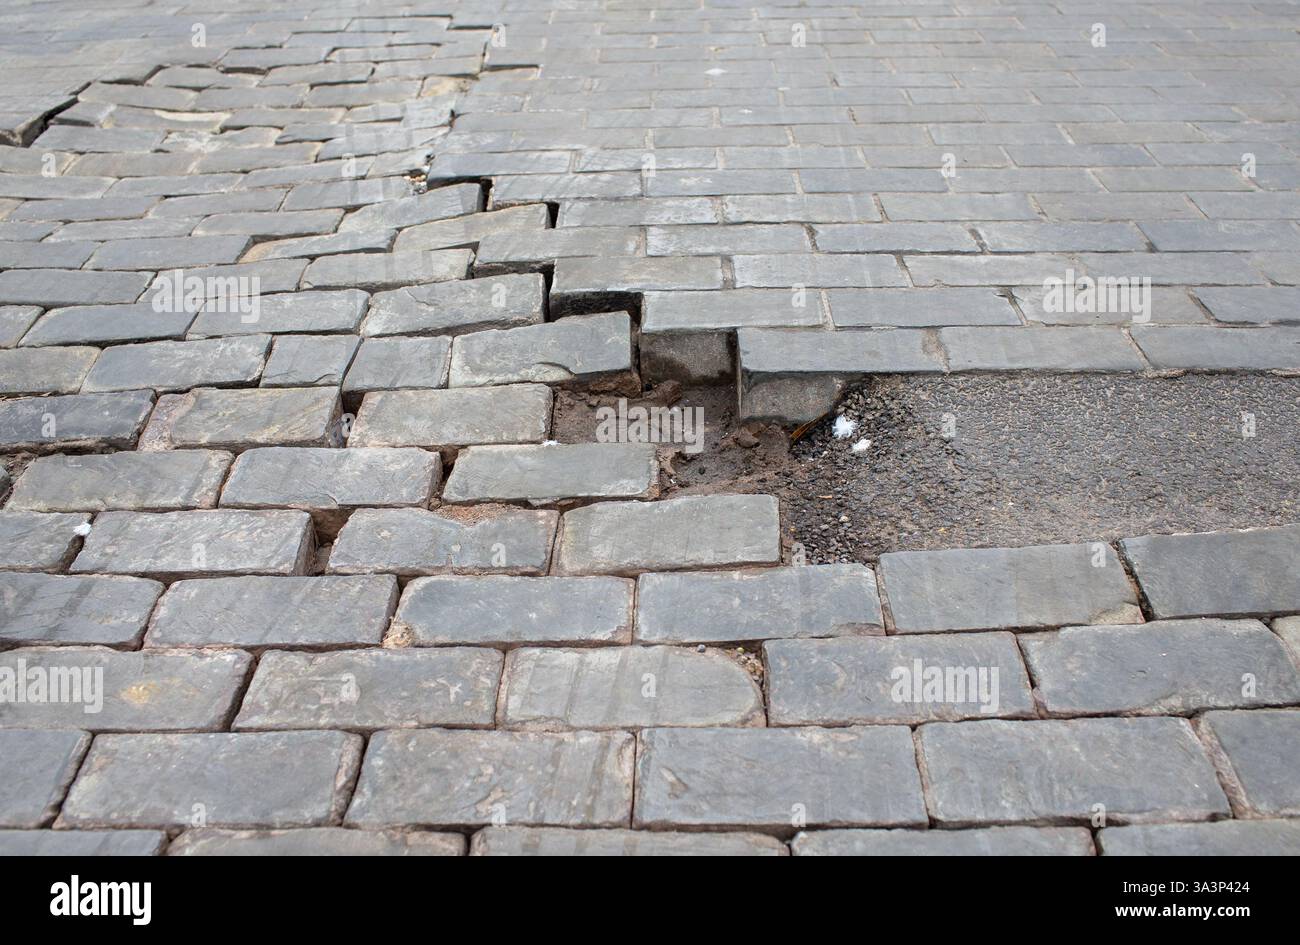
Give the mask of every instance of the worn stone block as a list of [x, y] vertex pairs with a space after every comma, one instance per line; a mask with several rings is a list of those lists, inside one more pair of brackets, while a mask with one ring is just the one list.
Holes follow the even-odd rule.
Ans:
[[82, 385], [83, 392], [105, 392], [149, 388], [161, 391], [181, 391], [201, 387], [233, 386], [256, 383], [261, 374], [271, 340], [266, 334], [243, 337], [179, 342], [167, 341], [115, 346], [104, 349]]
[[590, 383], [608, 379], [632, 370], [631, 321], [624, 311], [596, 315], [567, 317], [558, 321], [504, 330], [490, 330], [461, 335], [454, 339], [449, 384], [453, 387], [483, 386], [524, 382], [563, 383]]
[[1098, 844], [1103, 854], [1109, 856], [1300, 856], [1300, 820], [1224, 820], [1206, 823], [1154, 824], [1108, 827], [1098, 833]]
[[90, 743], [90, 736], [82, 731], [13, 730], [0, 730], [0, 754], [11, 762], [0, 767], [0, 827], [39, 827], [48, 824], [54, 817]]
[[153, 407], [153, 392], [136, 390], [122, 393], [92, 394], [0, 400], [0, 448], [7, 452], [100, 449], [132, 449]]
[[446, 387], [451, 356], [451, 340], [443, 337], [419, 338], [365, 338], [346, 374], [343, 386], [344, 395], [356, 397], [369, 392], [405, 389], [432, 389]]
[[153, 856], [159, 854], [167, 844], [166, 832], [145, 830], [45, 830], [0, 830], [0, 856]]
[[214, 507], [232, 458], [231, 454], [218, 451], [195, 450], [171, 452], [122, 452], [99, 455], [58, 455], [39, 457], [31, 463], [15, 487], [7, 508], [49, 512], [122, 510], [159, 511]]
[[621, 829], [577, 830], [563, 828], [488, 826], [475, 833], [470, 844], [470, 855], [477, 856], [785, 856], [788, 852], [784, 844], [775, 838], [757, 833], [711, 833], [628, 830]]
[[539, 324], [545, 320], [545, 303], [544, 279], [540, 274], [528, 273], [406, 287], [373, 296], [369, 313], [361, 330], [366, 336], [424, 334], [456, 334]]
[[364, 398], [348, 438], [348, 446], [416, 446], [449, 451], [468, 445], [500, 443], [541, 443], [550, 433], [552, 392], [543, 385], [511, 385], [468, 389], [373, 392]]
[[175, 412], [166, 431], [171, 444], [175, 448], [206, 447], [237, 451], [258, 446], [324, 447], [337, 445], [341, 432], [339, 425], [340, 408], [338, 394], [333, 388], [293, 388], [287, 389], [235, 390], [203, 389], [190, 392]]
[[1229, 794], [1237, 816], [1295, 816], [1300, 810], [1300, 781], [1297, 777], [1300, 754], [1300, 712], [1294, 709], [1262, 709], [1249, 711], [1216, 711], [1207, 713], [1199, 719], [1202, 731], [1210, 734], [1211, 749], [1220, 761], [1219, 769], [1230, 771]]
[[83, 382], [99, 354], [99, 349], [92, 347], [56, 347], [58, 348], [0, 349], [0, 395], [62, 394], [75, 393], [82, 387]]
[[792, 853], [797, 856], [1087, 856], [1094, 854], [1092, 840], [1087, 829], [1063, 827], [991, 827], [965, 830], [830, 830], [799, 833], [792, 842]]
[[164, 588], [159, 582], [129, 577], [107, 576], [74, 576], [16, 573], [0, 573], [0, 640], [10, 643], [95, 644], [135, 646], [139, 642], [154, 605]]
[[578, 444], [471, 446], [462, 451], [443, 491], [443, 500], [450, 503], [470, 503], [487, 501], [522, 502], [541, 505], [588, 499], [651, 498], [658, 490], [658, 466], [655, 447], [650, 444], [624, 443], [582, 443]]
[[78, 513], [48, 513], [7, 509], [0, 512], [0, 570], [23, 571], [46, 571], [61, 570], [69, 562], [79, 546], [81, 536], [89, 526], [90, 515]]
[[191, 829], [181, 834], [167, 849], [168, 856], [460, 856], [465, 854], [466, 840], [461, 835], [425, 832], [369, 831], [329, 827], [311, 827], [280, 831], [239, 831], [210, 828]]

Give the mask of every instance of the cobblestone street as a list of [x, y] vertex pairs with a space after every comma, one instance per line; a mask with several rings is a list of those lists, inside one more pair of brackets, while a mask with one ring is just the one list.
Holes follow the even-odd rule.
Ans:
[[[0, 855], [1300, 855], [1300, 2], [897, 0], [466, 0], [10, 0], [0, 11]], [[891, 412], [862, 391], [891, 376], [908, 399], [907, 430], [872, 427]], [[1077, 409], [1065, 436], [1044, 417]]]

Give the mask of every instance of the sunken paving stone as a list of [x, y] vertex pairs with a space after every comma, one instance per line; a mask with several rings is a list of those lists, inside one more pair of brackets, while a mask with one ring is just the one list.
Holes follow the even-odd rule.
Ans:
[[232, 713], [251, 664], [251, 656], [241, 652], [122, 652], [100, 647], [69, 647], [16, 648], [0, 654], [0, 677], [8, 673], [49, 678], [49, 689], [37, 696], [28, 682], [24, 699], [0, 701], [0, 728], [84, 729], [94, 731], [118, 731], [213, 730], [221, 728]]
[[[469, 854], [473, 856], [783, 856], [788, 854], [785, 844], [773, 837], [757, 833], [674, 832], [616, 829], [578, 830], [561, 828], [490, 826], [476, 832], [470, 842]], [[0, 834], [0, 852], [3, 852], [3, 834]]]
[[345, 376], [343, 391], [345, 395], [358, 397], [369, 392], [408, 389], [432, 389], [446, 387], [451, 356], [451, 340], [443, 337], [417, 338], [364, 338]]
[[303, 287], [307, 289], [357, 288], [372, 291], [389, 290], [406, 285], [433, 283], [466, 278], [474, 254], [464, 248], [440, 251], [413, 251], [386, 253], [345, 254], [324, 256], [309, 265], [303, 276]]
[[626, 312], [611, 312], [595, 315], [566, 317], [558, 321], [504, 330], [490, 330], [461, 335], [454, 339], [449, 382], [450, 387], [485, 386], [526, 382], [561, 383], [589, 383], [630, 371], [632, 367], [631, 320]]
[[1091, 856], [1094, 852], [1091, 835], [1087, 829], [1067, 827], [1016, 827], [1012, 826], [956, 830], [831, 830], [799, 833], [790, 844], [795, 856]]
[[[168, 856], [463, 856], [467, 843], [463, 836], [448, 833], [358, 830], [335, 827], [314, 827], [277, 831], [241, 831], [207, 828], [184, 831], [167, 849]], [[4, 836], [0, 833], [0, 851]]]
[[1085, 823], [1102, 810], [1110, 823], [1213, 819], [1228, 813], [1228, 805], [1211, 765], [1186, 720], [1170, 718], [1099, 718], [1062, 721], [980, 721], [931, 723], [919, 728], [919, 746], [926, 770], [930, 813], [938, 824], [954, 826], [1024, 822], [1049, 824]]
[[503, 727], [535, 730], [600, 729], [631, 729], [660, 726], [752, 726], [764, 724], [763, 695], [744, 667], [721, 652], [699, 653], [686, 648], [626, 646], [576, 649], [546, 648], [515, 649], [507, 656], [500, 723]]
[[90, 518], [89, 514], [51, 513], [7, 509], [0, 512], [0, 570], [25, 571], [46, 571], [61, 570], [72, 558], [89, 526]]
[[248, 450], [238, 457], [220, 497], [222, 508], [300, 508], [315, 514], [344, 512], [361, 507], [426, 506], [434, 495], [441, 477], [441, 461], [438, 453], [412, 448], [353, 448], [339, 449], [271, 447]]
[[541, 443], [550, 432], [552, 393], [546, 386], [529, 384], [465, 389], [376, 392], [365, 395], [348, 438], [348, 446], [417, 446], [447, 450], [469, 445], [509, 443]]
[[385, 731], [372, 736], [347, 819], [349, 825], [365, 828], [404, 825], [437, 826], [500, 825], [594, 827], [627, 825], [632, 808], [634, 740], [628, 733], [559, 733], [478, 732], [433, 729], [422, 731]]
[[451, 503], [500, 502], [522, 501], [535, 505], [589, 499], [650, 498], [658, 491], [658, 463], [654, 445], [633, 443], [582, 443], [569, 444], [473, 446], [461, 451], [443, 492], [444, 501]]
[[237, 451], [258, 446], [336, 446], [341, 434], [338, 423], [340, 411], [338, 393], [332, 388], [300, 388], [294, 389], [231, 390], [201, 389], [187, 395], [172, 419], [167, 432], [175, 448], [204, 447]]
[[263, 371], [260, 387], [339, 386], [360, 344], [359, 339], [351, 335], [289, 335], [276, 338]]
[[641, 731], [637, 760], [635, 826], [659, 830], [676, 826], [757, 828], [769, 831], [786, 831], [807, 826], [923, 826], [926, 822], [926, 811], [910, 732], [905, 727], [863, 727], [836, 729], [686, 729], [660, 728]]
[[896, 630], [901, 633], [1060, 626], [1067, 624], [1140, 623], [1143, 619], [1136, 597], [1111, 546], [1096, 542], [1085, 544], [889, 553], [881, 556], [879, 568]]
[[220, 509], [161, 513], [107, 512], [100, 514], [70, 570], [75, 573], [117, 573], [166, 578], [252, 574], [303, 574], [314, 547], [309, 515], [296, 510], [254, 511]]
[[353, 513], [338, 534], [330, 556], [329, 569], [332, 573], [349, 574], [383, 571], [404, 575], [422, 575], [446, 572], [497, 572], [515, 574], [543, 574], [549, 565], [558, 516], [554, 511], [528, 511], [506, 507], [479, 506], [472, 509], [435, 511], [420, 509], [360, 509]]
[[626, 644], [630, 641], [634, 584], [626, 579], [607, 577], [519, 577], [503, 575], [439, 575], [410, 581], [392, 623], [393, 640], [413, 645], [470, 644], [500, 646], [551, 644]]
[[779, 563], [781, 555], [777, 498], [759, 495], [686, 496], [657, 502], [603, 502], [564, 513], [560, 534], [557, 571], [568, 574], [593, 573], [633, 574], [642, 571]]
[[1214, 752], [1224, 761], [1219, 768], [1230, 770], [1235, 784], [1228, 789], [1237, 815], [1250, 817], [1295, 816], [1300, 813], [1300, 780], [1297, 776], [1300, 763], [1300, 710], [1270, 709], [1266, 710], [1218, 711], [1206, 713], [1200, 720], [1202, 730], [1210, 735]]
[[1155, 617], [1214, 615], [1230, 616], [1293, 612], [1300, 609], [1300, 524], [1271, 528], [1176, 535], [1151, 535], [1122, 540], [1121, 546]]
[[197, 815], [213, 827], [271, 827], [314, 826], [338, 822], [347, 800], [347, 790], [363, 750], [359, 735], [337, 732], [287, 732], [281, 733], [108, 734], [97, 738], [62, 808], [59, 825], [71, 827], [125, 826], [170, 828], [192, 825]]
[[[0, 768], [0, 828], [32, 828], [46, 825], [55, 815], [92, 739], [86, 732], [76, 731], [0, 729], [0, 755], [11, 761]], [[13, 763], [13, 759], [21, 759], [21, 763]]]
[[1053, 633], [1022, 636], [1021, 645], [1044, 707], [1051, 715], [1140, 714], [1187, 714], [1201, 710], [1300, 703], [1300, 673], [1280, 639], [1257, 621], [1206, 620], [1158, 621], [1139, 626], [1072, 627]]
[[168, 341], [116, 346], [104, 349], [81, 387], [84, 392], [107, 392], [146, 388], [162, 391], [178, 391], [201, 387], [233, 386], [256, 383], [261, 373], [270, 345], [270, 336], [258, 334], [245, 337], [176, 342]]
[[211, 304], [197, 315], [189, 331], [191, 337], [256, 334], [356, 332], [368, 304], [368, 295], [359, 289], [348, 288], [337, 291], [317, 291], [262, 296], [255, 299], [237, 299], [223, 308]]
[[1032, 718], [1036, 713], [1029, 682], [1012, 633], [994, 633], [922, 637], [869, 637], [810, 640], [770, 640], [764, 644], [770, 725], [828, 725], [902, 723], [999, 717]]
[[125, 342], [182, 339], [195, 316], [193, 311], [156, 311], [152, 302], [130, 305], [102, 306], [76, 306], [49, 311], [24, 335], [21, 343], [23, 347], [50, 345], [109, 344]]
[[542, 323], [545, 313], [545, 292], [543, 275], [529, 273], [425, 285], [414, 285], [374, 295], [362, 331], [366, 336], [425, 334], [454, 334], [491, 329], [506, 329]]
[[27, 350], [17, 349], [0, 349], [0, 395], [62, 394], [77, 393], [100, 353], [96, 347], [59, 347]]
[[1225, 820], [1208, 823], [1155, 824], [1108, 827], [1098, 833], [1098, 845], [1102, 854], [1110, 856], [1300, 856], [1300, 820]]
[[147, 511], [165, 511], [214, 507], [232, 458], [231, 454], [219, 451], [195, 450], [170, 452], [124, 452], [102, 455], [58, 455], [39, 457], [31, 463], [15, 487], [7, 508], [52, 512], [122, 510]]
[[0, 856], [152, 856], [160, 854], [167, 843], [167, 834], [162, 831], [136, 830], [0, 830]]
[[490, 728], [493, 724], [503, 657], [497, 650], [465, 647], [412, 650], [348, 650], [318, 654], [270, 652], [263, 656], [233, 726], [239, 730], [324, 728], [366, 731], [379, 729], [429, 727]]
[[549, 210], [544, 204], [531, 204], [472, 214], [403, 228], [392, 247], [399, 252], [417, 250], [478, 246], [485, 239], [495, 234], [541, 230], [549, 227]]
[[155, 581], [123, 576], [73, 576], [26, 573], [0, 573], [0, 640], [7, 643], [96, 644], [132, 646], [138, 644], [163, 586]]
[[136, 390], [122, 393], [77, 395], [0, 400], [0, 449], [6, 452], [102, 449], [132, 449], [153, 407], [154, 394], [149, 391]]
[[636, 641], [643, 643], [724, 643], [786, 637], [822, 637], [883, 632], [883, 623], [874, 575], [870, 569], [855, 563], [747, 570], [686, 573], [647, 573], [638, 577]]
[[166, 589], [151, 623], [145, 645], [152, 647], [194, 647], [213, 646], [329, 648], [380, 644], [399, 596], [394, 576], [378, 574], [350, 576], [255, 576], [178, 581]]

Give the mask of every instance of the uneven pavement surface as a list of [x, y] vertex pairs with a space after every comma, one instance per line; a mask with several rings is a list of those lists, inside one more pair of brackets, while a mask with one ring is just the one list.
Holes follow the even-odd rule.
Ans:
[[[0, 16], [0, 853], [207, 854], [1300, 854], [1300, 523], [1295, 516], [1295, 376], [1300, 368], [1300, 6], [1295, 3], [753, 3], [700, 0], [467, 3], [17, 1]], [[736, 450], [791, 436], [852, 470], [846, 509], [884, 502], [889, 529], [848, 518], [834, 548], [808, 529], [809, 494], [788, 502], [741, 486], [676, 487], [721, 391]], [[1168, 493], [1122, 486], [1040, 487], [1059, 533], [964, 525], [945, 539], [934, 481], [975, 488], [1025, 451], [1066, 478], [1076, 457], [1171, 477]], [[1007, 449], [968, 475], [929, 440], [873, 432], [863, 382], [923, 391], [938, 404], [942, 442], [983, 431]], [[1112, 380], [1131, 425], [1096, 420], [1086, 402]], [[918, 468], [919, 544], [898, 527], [909, 485], [898, 469]], [[567, 407], [586, 402], [594, 420], [584, 436]], [[1054, 409], [1083, 432], [1065, 449]], [[1197, 515], [1160, 507], [1194, 495]]]

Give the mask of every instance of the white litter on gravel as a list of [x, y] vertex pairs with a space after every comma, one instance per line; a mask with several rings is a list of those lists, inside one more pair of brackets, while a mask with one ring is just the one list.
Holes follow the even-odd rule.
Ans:
[[856, 454], [864, 453], [870, 448], [872, 441], [867, 438], [861, 438], [852, 444], [851, 451]]
[[838, 439], [845, 439], [851, 436], [857, 430], [858, 422], [842, 414], [837, 416], [833, 425], [832, 430], [833, 436]]

